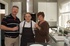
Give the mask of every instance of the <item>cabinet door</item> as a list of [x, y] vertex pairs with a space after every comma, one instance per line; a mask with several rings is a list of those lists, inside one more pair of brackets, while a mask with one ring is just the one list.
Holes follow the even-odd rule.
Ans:
[[41, 11], [43, 11], [45, 14], [45, 20], [48, 21], [57, 21], [57, 3], [55, 2], [39, 2], [38, 5], [38, 12]]

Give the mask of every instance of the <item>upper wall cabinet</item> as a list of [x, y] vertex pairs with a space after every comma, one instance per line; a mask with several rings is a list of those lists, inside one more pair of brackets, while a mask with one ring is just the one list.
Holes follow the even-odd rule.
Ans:
[[38, 12], [43, 11], [45, 14], [45, 20], [48, 21], [52, 22], [52, 21], [56, 22], [57, 20], [57, 2], [38, 2]]

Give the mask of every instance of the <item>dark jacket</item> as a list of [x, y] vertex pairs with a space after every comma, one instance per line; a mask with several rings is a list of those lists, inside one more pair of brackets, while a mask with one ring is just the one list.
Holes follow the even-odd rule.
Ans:
[[41, 25], [39, 21], [38, 25], [42, 28], [40, 30], [38, 29], [35, 30], [35, 41], [41, 43], [45, 43], [45, 39], [48, 43], [49, 39], [49, 25], [45, 20]]

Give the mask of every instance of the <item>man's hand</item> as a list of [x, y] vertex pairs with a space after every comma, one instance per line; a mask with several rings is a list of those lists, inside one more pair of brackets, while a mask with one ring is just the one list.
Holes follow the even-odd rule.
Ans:
[[12, 28], [2, 25], [0, 25], [0, 29], [5, 30], [14, 31], [18, 30], [18, 26]]
[[14, 27], [13, 26], [12, 31], [14, 31], [18, 30], [18, 26]]

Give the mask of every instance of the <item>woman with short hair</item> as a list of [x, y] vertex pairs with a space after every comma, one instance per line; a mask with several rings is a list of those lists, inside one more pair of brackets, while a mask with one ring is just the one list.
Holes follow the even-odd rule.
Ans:
[[44, 41], [49, 42], [49, 26], [48, 22], [44, 20], [45, 14], [44, 16], [44, 12], [39, 12], [37, 15], [39, 22], [34, 26], [36, 27], [35, 34], [35, 41], [40, 43], [44, 43], [46, 42]]

